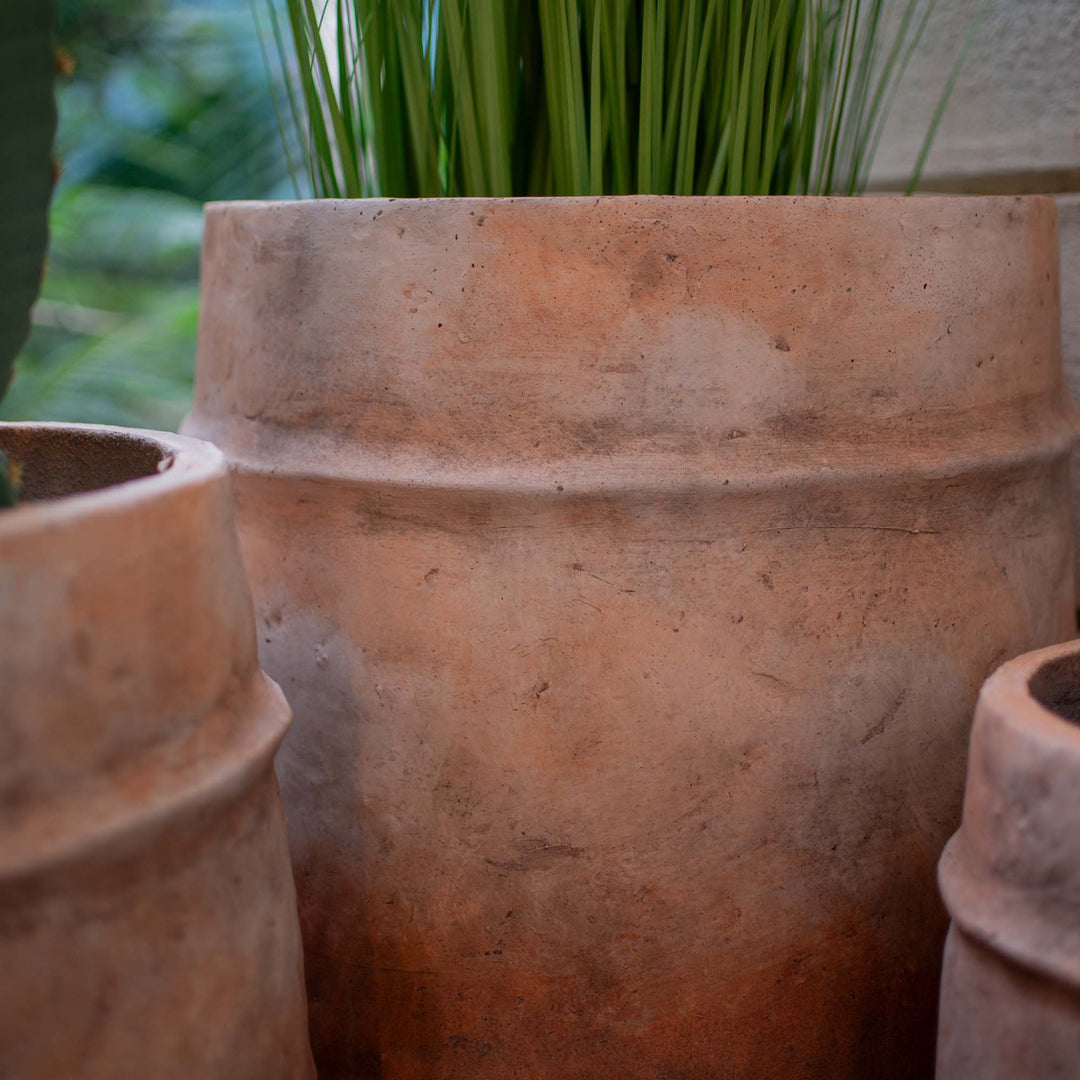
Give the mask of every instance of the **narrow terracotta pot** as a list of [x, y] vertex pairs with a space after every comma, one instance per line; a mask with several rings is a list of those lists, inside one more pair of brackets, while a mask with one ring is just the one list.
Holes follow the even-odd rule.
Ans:
[[1048, 199], [626, 199], [323, 202], [220, 205], [208, 209], [196, 405], [188, 428], [221, 444], [237, 472], [241, 537], [254, 588], [262, 660], [290, 697], [297, 721], [279, 759], [301, 908], [316, 1059], [323, 1078], [914, 1077], [932, 1072], [940, 951], [947, 923], [933, 882], [937, 856], [959, 820], [970, 709], [985, 675], [1007, 657], [1071, 636], [1074, 624], [1067, 453], [1076, 428], [1059, 358], [1054, 202]]
[[941, 891], [953, 921], [947, 940], [942, 981], [937, 1080], [1036, 1080], [1080, 1075], [1080, 641], [1065, 645], [1037, 651], [1004, 665], [985, 683], [975, 712], [962, 826], [946, 847], [938, 869]]
[[0, 448], [23, 467], [23, 505], [0, 512], [0, 1065], [0, 1076], [21, 1080], [204, 1080], [306, 1080], [315, 1077], [307, 1033], [301, 949], [283, 813], [271, 759], [290, 722], [281, 692], [257, 667], [250, 596], [237, 547], [225, 461], [214, 447], [176, 436], [93, 427], [0, 424]]

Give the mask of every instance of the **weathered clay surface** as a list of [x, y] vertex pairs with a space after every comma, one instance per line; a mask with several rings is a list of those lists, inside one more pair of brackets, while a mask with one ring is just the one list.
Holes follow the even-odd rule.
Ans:
[[71, 426], [0, 424], [0, 447], [24, 466], [24, 505], [0, 513], [0, 1075], [20, 1080], [191, 1080], [307, 1080], [315, 1076], [308, 1042], [299, 933], [281, 802], [271, 759], [290, 722], [282, 694], [257, 667], [251, 604], [235, 537], [228, 476], [220, 453], [210, 446], [174, 436]]
[[1039, 1080], [1080, 1076], [1080, 645], [1080, 641], [1023, 656], [998, 670], [981, 691], [973, 729], [962, 826], [945, 849], [939, 869], [941, 889], [953, 921], [946, 950], [942, 984], [937, 1080]]
[[297, 717], [279, 760], [301, 907], [315, 1055], [323, 1078], [660, 1077], [912, 1077], [931, 1073], [944, 916], [933, 881], [937, 857], [959, 818], [970, 711], [985, 675], [1007, 657], [1072, 635], [1073, 602], [1066, 457], [1075, 427], [1060, 368], [1054, 206], [1050, 199], [632, 199], [228, 204], [208, 210], [197, 399], [189, 430], [219, 442], [236, 468], [242, 544], [254, 587], [262, 662], [282, 684]]

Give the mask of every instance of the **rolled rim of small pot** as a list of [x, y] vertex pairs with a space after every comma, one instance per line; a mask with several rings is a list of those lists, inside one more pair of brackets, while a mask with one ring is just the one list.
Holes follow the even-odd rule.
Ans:
[[[98, 425], [0, 422], [0, 447], [23, 471], [23, 501], [0, 511], [0, 560], [9, 559], [9, 571], [17, 573], [20, 559], [55, 560], [42, 568], [63, 584], [80, 579], [111, 580], [131, 566], [131, 551], [103, 561], [100, 535], [123, 536], [144, 563], [164, 547], [187, 549], [189, 558], [222, 558], [222, 573], [243, 575], [232, 519], [229, 472], [222, 452], [208, 442], [169, 433]], [[182, 589], [199, 590], [200, 604], [234, 605], [222, 620], [244, 645], [240, 654], [222, 659], [225, 682], [206, 693], [209, 700], [193, 715], [149, 717], [176, 733], [189, 723], [216, 731], [214, 743], [185, 736], [182, 744], [137, 741], [124, 759], [136, 762], [151, 758], [160, 775], [148, 797], [138, 785], [104, 785], [75, 800], [50, 802], [48, 814], [35, 810], [0, 821], [0, 882], [64, 868], [93, 850], [99, 854], [124, 850], [138, 830], [146, 839], [180, 821], [237, 798], [272, 767], [273, 756], [290, 726], [290, 711], [279, 688], [258, 669], [246, 580], [230, 598], [214, 591], [215, 580], [182, 583]], [[31, 745], [20, 748], [35, 756], [31, 767], [47, 773], [52, 757]], [[0, 633], [14, 632], [6, 623], [8, 597], [0, 590]], [[145, 718], [134, 705], [124, 723], [137, 730]], [[155, 545], [141, 531], [148, 519], [156, 524]], [[186, 537], [167, 532], [169, 525], [191, 525]], [[43, 614], [24, 606], [23, 615], [46, 625]], [[39, 679], [56, 658], [45, 655], [41, 671], [26, 676]], [[64, 740], [45, 733], [40, 740], [46, 748]], [[169, 650], [169, 642], [153, 640], [153, 651]], [[112, 721], [113, 737], [122, 725], [118, 717]], [[140, 622], [131, 635], [147, 632]], [[195, 680], [209, 674], [193, 669]], [[176, 571], [162, 569], [163, 580]], [[18, 612], [20, 598], [9, 601]]]
[[[192, 437], [143, 429], [130, 429], [105, 425], [52, 422], [0, 422], [0, 447], [16, 467], [25, 469], [19, 503], [0, 512], [0, 537], [9, 536], [24, 529], [69, 524], [88, 513], [118, 509], [228, 474], [224, 454], [211, 444]], [[84, 465], [87, 473], [70, 491], [61, 490], [72, 482], [71, 458]]]
[[970, 937], [1021, 966], [1080, 990], [1080, 675], [1080, 639], [1023, 655], [1003, 665], [984, 684], [978, 701], [972, 733], [962, 826], [945, 847], [939, 866], [940, 891], [954, 923]]

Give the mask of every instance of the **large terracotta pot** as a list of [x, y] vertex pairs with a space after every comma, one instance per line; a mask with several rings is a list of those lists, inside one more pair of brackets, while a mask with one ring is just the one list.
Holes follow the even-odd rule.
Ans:
[[323, 202], [212, 206], [207, 216], [196, 406], [188, 426], [224, 447], [237, 472], [241, 537], [254, 587], [262, 660], [290, 697], [297, 721], [279, 760], [300, 899], [316, 1060], [323, 1078], [912, 1077], [932, 1071], [940, 952], [946, 926], [933, 879], [938, 854], [959, 819], [968, 724], [979, 685], [1004, 658], [1072, 635], [1074, 623], [1067, 455], [1075, 428], [1059, 361], [1054, 203], [1048, 199], [626, 199]]
[[1031, 653], [1001, 667], [983, 688], [975, 715], [962, 826], [946, 847], [939, 868], [941, 890], [953, 920], [945, 950], [937, 1070], [938, 1080], [1041, 1080], [1080, 1076], [1080, 641]]
[[282, 694], [257, 667], [251, 603], [237, 547], [225, 463], [215, 448], [174, 436], [75, 426], [1, 424], [0, 447], [23, 466], [25, 504], [0, 512], [0, 1067], [0, 1076], [14, 1080], [309, 1080], [314, 1074], [307, 1034], [300, 941], [282, 808], [271, 760], [290, 720]]

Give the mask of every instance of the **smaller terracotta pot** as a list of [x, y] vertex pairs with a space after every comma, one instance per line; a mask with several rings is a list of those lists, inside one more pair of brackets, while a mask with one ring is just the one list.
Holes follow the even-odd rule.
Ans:
[[271, 762], [291, 719], [281, 692], [258, 668], [251, 601], [234, 531], [230, 487], [222, 455], [210, 445], [174, 436], [69, 425], [0, 424], [0, 448], [23, 467], [23, 504], [0, 512], [0, 1079], [19, 1080], [313, 1080], [299, 930], [282, 805]]
[[937, 1080], [1021, 1080], [1080, 1076], [1080, 640], [1030, 653], [1002, 666], [982, 688], [973, 728], [962, 826], [946, 847], [939, 865], [939, 882], [952, 922], [945, 949], [937, 1059]]

